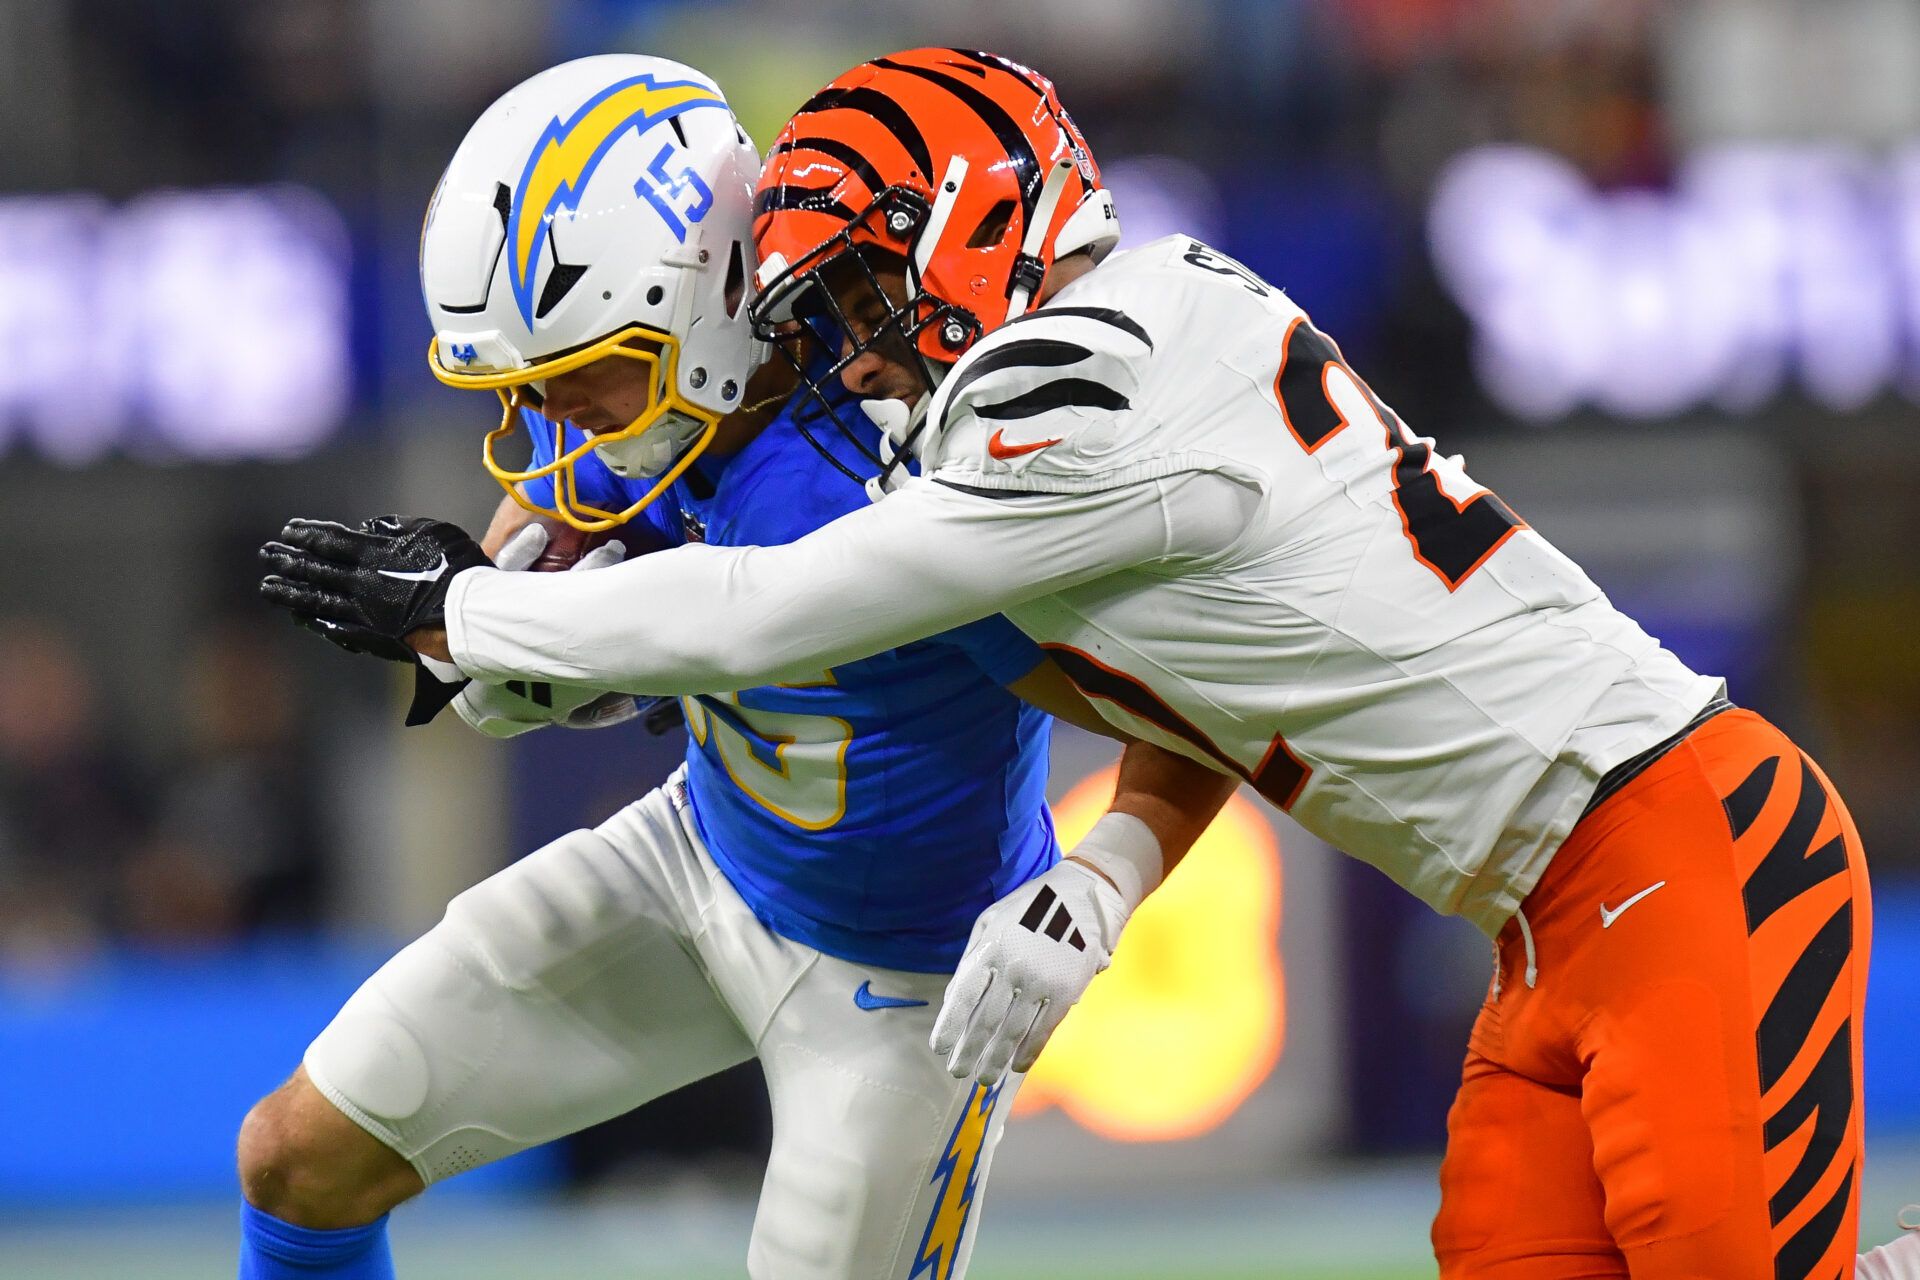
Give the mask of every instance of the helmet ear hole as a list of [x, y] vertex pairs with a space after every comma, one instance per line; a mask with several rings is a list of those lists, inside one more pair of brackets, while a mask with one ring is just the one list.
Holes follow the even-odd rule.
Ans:
[[737, 317], [745, 296], [746, 267], [741, 241], [735, 240], [732, 244], [726, 279], [724, 285], [724, 300], [728, 318]]
[[1015, 205], [1011, 199], [1003, 199], [995, 204], [982, 219], [968, 239], [966, 247], [970, 249], [988, 248], [999, 243], [1004, 236], [1013, 216]]

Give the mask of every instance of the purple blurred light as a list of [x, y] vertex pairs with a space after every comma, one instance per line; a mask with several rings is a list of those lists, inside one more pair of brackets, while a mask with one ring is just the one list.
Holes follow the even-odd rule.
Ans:
[[1443, 173], [1428, 214], [1429, 243], [1439, 275], [1476, 327], [1476, 368], [1489, 393], [1513, 413], [1538, 420], [1556, 417], [1584, 404], [1627, 418], [1663, 417], [1711, 401], [1736, 412], [1755, 408], [1776, 394], [1791, 373], [1811, 397], [1835, 410], [1851, 410], [1892, 385], [1914, 385], [1920, 320], [1920, 162], [1907, 155], [1888, 165], [1842, 147], [1742, 145], [1705, 149], [1682, 166], [1672, 191], [1595, 192], [1571, 165], [1548, 152], [1495, 146], [1462, 153]]
[[1123, 248], [1135, 248], [1166, 235], [1181, 233], [1218, 247], [1224, 238], [1219, 194], [1210, 176], [1200, 167], [1184, 159], [1158, 155], [1121, 156], [1102, 164], [1102, 180], [1113, 194], [1121, 226]]
[[343, 421], [351, 392], [346, 235], [336, 212], [311, 193], [279, 189], [267, 191], [160, 192], [117, 209], [88, 195], [17, 197], [0, 201], [0, 449], [18, 441], [57, 462], [79, 466], [117, 449], [144, 455], [201, 460], [298, 457], [321, 445]]

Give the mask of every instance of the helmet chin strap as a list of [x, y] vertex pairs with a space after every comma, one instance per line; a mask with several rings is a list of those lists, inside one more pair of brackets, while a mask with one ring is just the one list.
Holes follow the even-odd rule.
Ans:
[[[1076, 171], [1073, 162], [1063, 158], [1055, 163], [1049, 172], [1024, 236], [1020, 253], [1021, 259], [1039, 264], [1041, 250], [1069, 178]], [[1010, 293], [1006, 321], [1016, 320], [1027, 311], [1039, 286], [1039, 279], [1029, 281], [1016, 272], [1016, 282]]]
[[661, 414], [661, 419], [636, 436], [595, 447], [594, 453], [610, 470], [624, 479], [650, 479], [668, 470], [684, 451], [706, 428], [707, 424], [689, 416], [672, 411]]

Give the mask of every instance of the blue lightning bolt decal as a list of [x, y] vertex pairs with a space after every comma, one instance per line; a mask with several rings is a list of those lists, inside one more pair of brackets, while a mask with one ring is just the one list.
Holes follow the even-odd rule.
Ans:
[[522, 317], [530, 328], [534, 321], [535, 281], [546, 226], [559, 211], [575, 209], [581, 191], [613, 143], [631, 126], [642, 131], [671, 117], [699, 107], [726, 107], [724, 99], [710, 86], [692, 81], [655, 82], [651, 76], [643, 75], [618, 82], [589, 99], [568, 120], [553, 119], [534, 144], [514, 195], [507, 230], [512, 290]]
[[976, 1083], [930, 1181], [941, 1186], [908, 1280], [926, 1274], [930, 1280], [951, 1280], [958, 1262], [960, 1245], [974, 1204], [986, 1136], [1003, 1086], [987, 1087]]

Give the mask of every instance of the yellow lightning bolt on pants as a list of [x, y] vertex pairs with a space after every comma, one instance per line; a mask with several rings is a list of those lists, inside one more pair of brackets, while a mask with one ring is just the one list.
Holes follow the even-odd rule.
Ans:
[[929, 1223], [909, 1279], [926, 1274], [933, 1280], [950, 1280], [959, 1255], [959, 1247], [973, 1208], [982, 1152], [1001, 1090], [975, 1084], [933, 1177], [936, 1182], [944, 1179], [934, 1212]]

